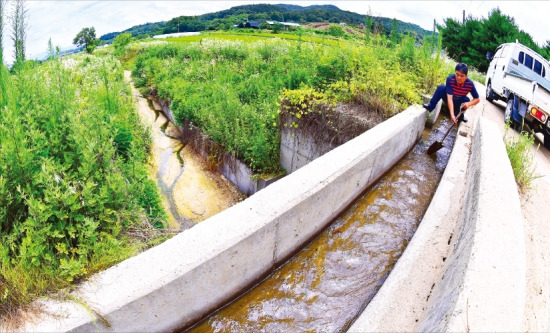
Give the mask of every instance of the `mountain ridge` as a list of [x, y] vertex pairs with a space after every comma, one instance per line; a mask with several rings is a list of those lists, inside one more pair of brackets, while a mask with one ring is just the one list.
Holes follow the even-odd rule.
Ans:
[[[284, 22], [294, 22], [304, 24], [317, 22], [342, 23], [357, 25], [365, 22], [367, 15], [342, 10], [334, 5], [314, 5], [304, 6], [280, 3], [282, 4], [255, 4], [235, 6], [228, 9], [196, 16], [183, 16], [175, 17], [167, 21], [150, 22], [134, 26], [120, 32], [112, 32], [102, 35], [99, 39], [105, 42], [110, 42], [120, 33], [131, 33], [133, 37], [141, 38], [153, 35], [166, 34], [177, 32], [228, 30], [234, 25], [248, 21], [263, 21], [270, 20]], [[419, 40], [432, 33], [413, 23], [396, 20], [397, 33], [403, 33], [412, 32]], [[372, 17], [379, 31], [388, 34], [393, 28], [394, 19], [383, 17]]]

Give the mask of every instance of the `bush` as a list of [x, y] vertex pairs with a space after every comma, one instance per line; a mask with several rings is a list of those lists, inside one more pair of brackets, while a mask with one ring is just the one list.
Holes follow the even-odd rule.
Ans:
[[9, 91], [2, 95], [3, 108], [0, 115], [0, 293], [4, 295], [0, 300], [0, 315], [8, 314], [17, 305], [29, 302], [37, 295], [57, 289], [136, 253], [137, 248], [146, 246], [127, 236], [127, 230], [145, 228], [158, 222], [163, 222], [166, 218], [155, 183], [147, 177], [146, 159], [150, 140], [149, 132], [140, 122], [134, 108], [132, 96], [124, 83], [120, 64], [113, 60], [100, 60], [93, 56], [87, 56], [87, 63], [83, 57], [51, 60], [40, 66], [20, 68], [17, 75], [0, 78], [8, 83]]
[[343, 37], [345, 34], [344, 30], [341, 26], [337, 25], [330, 25], [328, 29], [328, 34], [335, 37]]

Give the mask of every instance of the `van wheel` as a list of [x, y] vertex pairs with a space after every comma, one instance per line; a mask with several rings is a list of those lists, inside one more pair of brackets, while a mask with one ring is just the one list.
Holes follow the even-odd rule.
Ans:
[[486, 92], [486, 100], [490, 102], [493, 102], [495, 98], [494, 97], [494, 93], [491, 86], [490, 82], [487, 83]]
[[515, 99], [511, 98], [510, 98], [507, 103], [504, 113], [504, 122], [506, 123], [510, 122], [510, 127], [517, 130], [518, 128], [519, 130], [519, 125], [514, 119], [512, 116], [513, 100]]

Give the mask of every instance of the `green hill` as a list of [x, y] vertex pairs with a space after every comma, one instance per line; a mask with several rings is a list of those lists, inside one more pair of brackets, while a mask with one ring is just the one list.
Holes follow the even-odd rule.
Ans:
[[[249, 5], [236, 6], [229, 9], [197, 16], [179, 16], [170, 20], [144, 24], [132, 27], [121, 32], [112, 32], [99, 37], [106, 42], [111, 42], [119, 33], [130, 33], [135, 37], [141, 37], [179, 32], [186, 32], [216, 30], [227, 30], [238, 24], [248, 21], [253, 22], [263, 22], [267, 20], [305, 24], [315, 22], [345, 23], [349, 25], [358, 25], [365, 22], [366, 16], [356, 13], [342, 10], [333, 5], [314, 5], [303, 7], [298, 5], [282, 4], [255, 4]], [[423, 29], [418, 25], [397, 20], [397, 33], [411, 33], [419, 39], [432, 33]], [[378, 31], [389, 34], [393, 26], [393, 18], [373, 17]]]

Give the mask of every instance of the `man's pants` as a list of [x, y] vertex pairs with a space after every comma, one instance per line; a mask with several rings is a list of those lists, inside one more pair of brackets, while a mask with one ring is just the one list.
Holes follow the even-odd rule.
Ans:
[[[443, 103], [447, 103], [447, 99], [446, 88], [444, 84], [440, 84], [436, 89], [433, 96], [430, 101], [428, 105], [428, 110], [433, 111], [439, 100], [443, 99]], [[457, 97], [453, 96], [454, 113], [455, 117], [459, 114], [460, 110], [460, 104], [471, 101], [467, 96]]]

